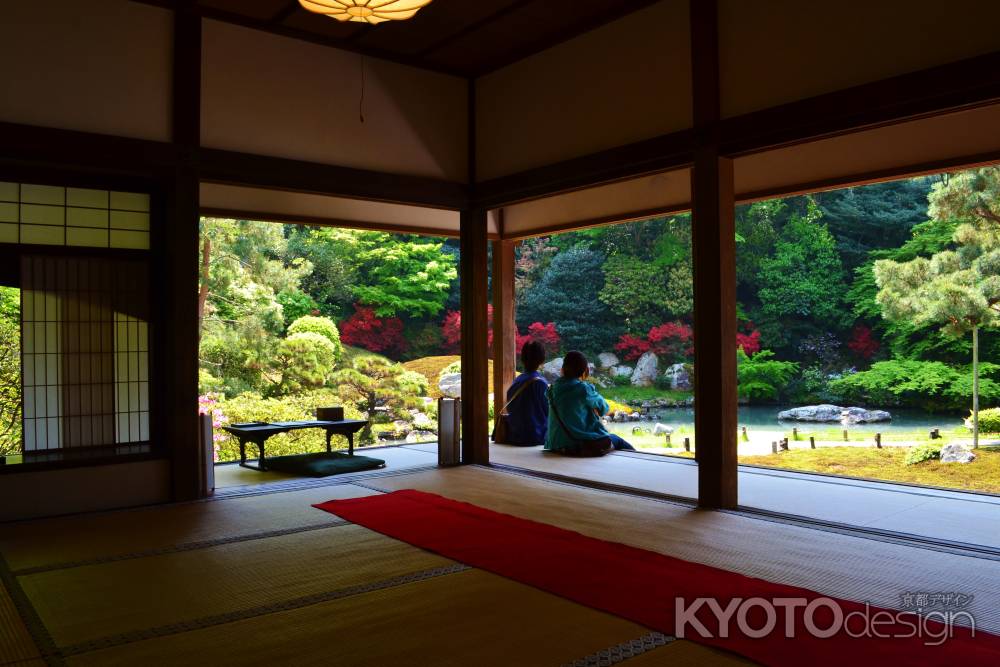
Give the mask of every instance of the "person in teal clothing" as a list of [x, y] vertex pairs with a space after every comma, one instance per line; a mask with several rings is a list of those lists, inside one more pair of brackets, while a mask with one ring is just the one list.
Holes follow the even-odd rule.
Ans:
[[564, 358], [561, 377], [550, 386], [547, 393], [549, 404], [548, 428], [544, 446], [544, 450], [574, 456], [601, 456], [612, 449], [634, 451], [633, 447], [623, 439], [608, 432], [600, 420], [609, 410], [609, 405], [590, 383], [583, 381], [589, 376], [589, 364], [585, 356], [579, 351], [571, 351]]

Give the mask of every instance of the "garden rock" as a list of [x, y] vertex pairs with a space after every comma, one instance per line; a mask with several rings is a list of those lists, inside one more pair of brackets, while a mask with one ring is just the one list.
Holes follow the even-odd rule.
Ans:
[[633, 367], [626, 365], [618, 365], [608, 369], [608, 373], [613, 377], [631, 376], [634, 370]]
[[602, 370], [612, 369], [620, 364], [618, 357], [612, 353], [605, 352], [598, 355], [598, 361], [599, 365]]
[[941, 448], [940, 459], [940, 463], [969, 463], [976, 459], [976, 455], [967, 446], [960, 443], [951, 443]]
[[559, 357], [546, 363], [541, 367], [541, 371], [544, 377], [551, 383], [558, 379], [561, 375], [563, 363], [563, 358]]
[[444, 374], [439, 381], [439, 389], [446, 397], [457, 398], [461, 398], [461, 373]]
[[670, 385], [672, 390], [686, 391], [691, 389], [691, 383], [689, 374], [682, 363], [677, 363], [669, 366], [664, 372], [664, 376], [670, 380]]
[[437, 437], [435, 432], [427, 430], [415, 430], [406, 435], [405, 441], [408, 443], [433, 441]]
[[803, 421], [808, 422], [843, 422], [848, 424], [869, 423], [891, 421], [891, 414], [882, 410], [869, 410], [858, 407], [852, 407], [844, 408], [840, 406], [826, 404], [799, 407], [779, 412], [777, 416], [779, 420]]
[[651, 352], [646, 352], [639, 358], [634, 371], [631, 377], [631, 384], [634, 386], [651, 386], [656, 378], [658, 361], [657, 356]]
[[858, 407], [849, 407], [842, 412], [841, 421], [846, 424], [872, 423], [879, 422], [891, 421], [891, 413], [881, 410], [869, 410]]
[[654, 426], [652, 431], [653, 435], [659, 435], [670, 434], [674, 432], [673, 428], [667, 425], [660, 423], [656, 423]]

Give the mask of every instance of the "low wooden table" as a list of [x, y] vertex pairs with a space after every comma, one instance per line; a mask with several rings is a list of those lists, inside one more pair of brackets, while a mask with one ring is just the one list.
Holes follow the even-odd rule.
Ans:
[[[344, 435], [348, 439], [348, 454], [353, 456], [353, 435], [369, 423], [365, 420], [345, 420], [337, 421], [306, 420], [302, 421], [278, 422], [273, 423], [261, 422], [235, 424], [223, 427], [224, 430], [237, 438], [240, 450], [240, 466], [263, 471], [267, 469], [265, 458], [265, 441], [273, 435], [290, 431], [311, 428], [323, 428], [326, 433], [326, 451], [331, 452], [331, 439], [333, 435]], [[247, 464], [245, 446], [248, 441], [257, 446], [259, 453], [257, 465]]]

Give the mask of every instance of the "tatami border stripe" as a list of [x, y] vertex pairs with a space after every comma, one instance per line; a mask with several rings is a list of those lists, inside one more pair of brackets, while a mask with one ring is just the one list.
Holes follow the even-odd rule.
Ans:
[[621, 663], [629, 659], [671, 643], [676, 638], [654, 631], [635, 639], [612, 646], [571, 662], [566, 663], [561, 667], [607, 667]]
[[470, 566], [457, 563], [452, 565], [424, 570], [372, 583], [358, 585], [332, 591], [324, 592], [228, 613], [210, 616], [101, 638], [64, 647], [59, 651], [62, 656], [72, 656], [146, 640], [198, 630], [280, 612], [288, 611], [358, 595], [387, 589], [471, 570]]
[[57, 647], [49, 632], [15, 576], [11, 572], [4, 556], [0, 552], [0, 579], [20, 617], [40, 654], [42, 660], [51, 667], [61, 667], [65, 664]]
[[343, 520], [336, 520], [290, 528], [259, 532], [167, 546], [159, 548], [52, 564], [19, 569], [11, 573], [16, 576], [26, 576], [50, 571], [110, 563], [127, 560], [198, 550], [229, 544], [284, 536], [306, 532], [345, 526], [354, 524]]

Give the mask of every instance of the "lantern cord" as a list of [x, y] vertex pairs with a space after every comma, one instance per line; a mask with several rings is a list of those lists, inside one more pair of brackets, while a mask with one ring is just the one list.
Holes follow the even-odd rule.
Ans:
[[361, 72], [361, 90], [359, 102], [359, 113], [360, 123], [364, 125], [365, 121], [363, 107], [365, 95], [365, 86], [366, 82], [365, 75], [365, 66], [364, 55], [362, 55], [360, 60]]

